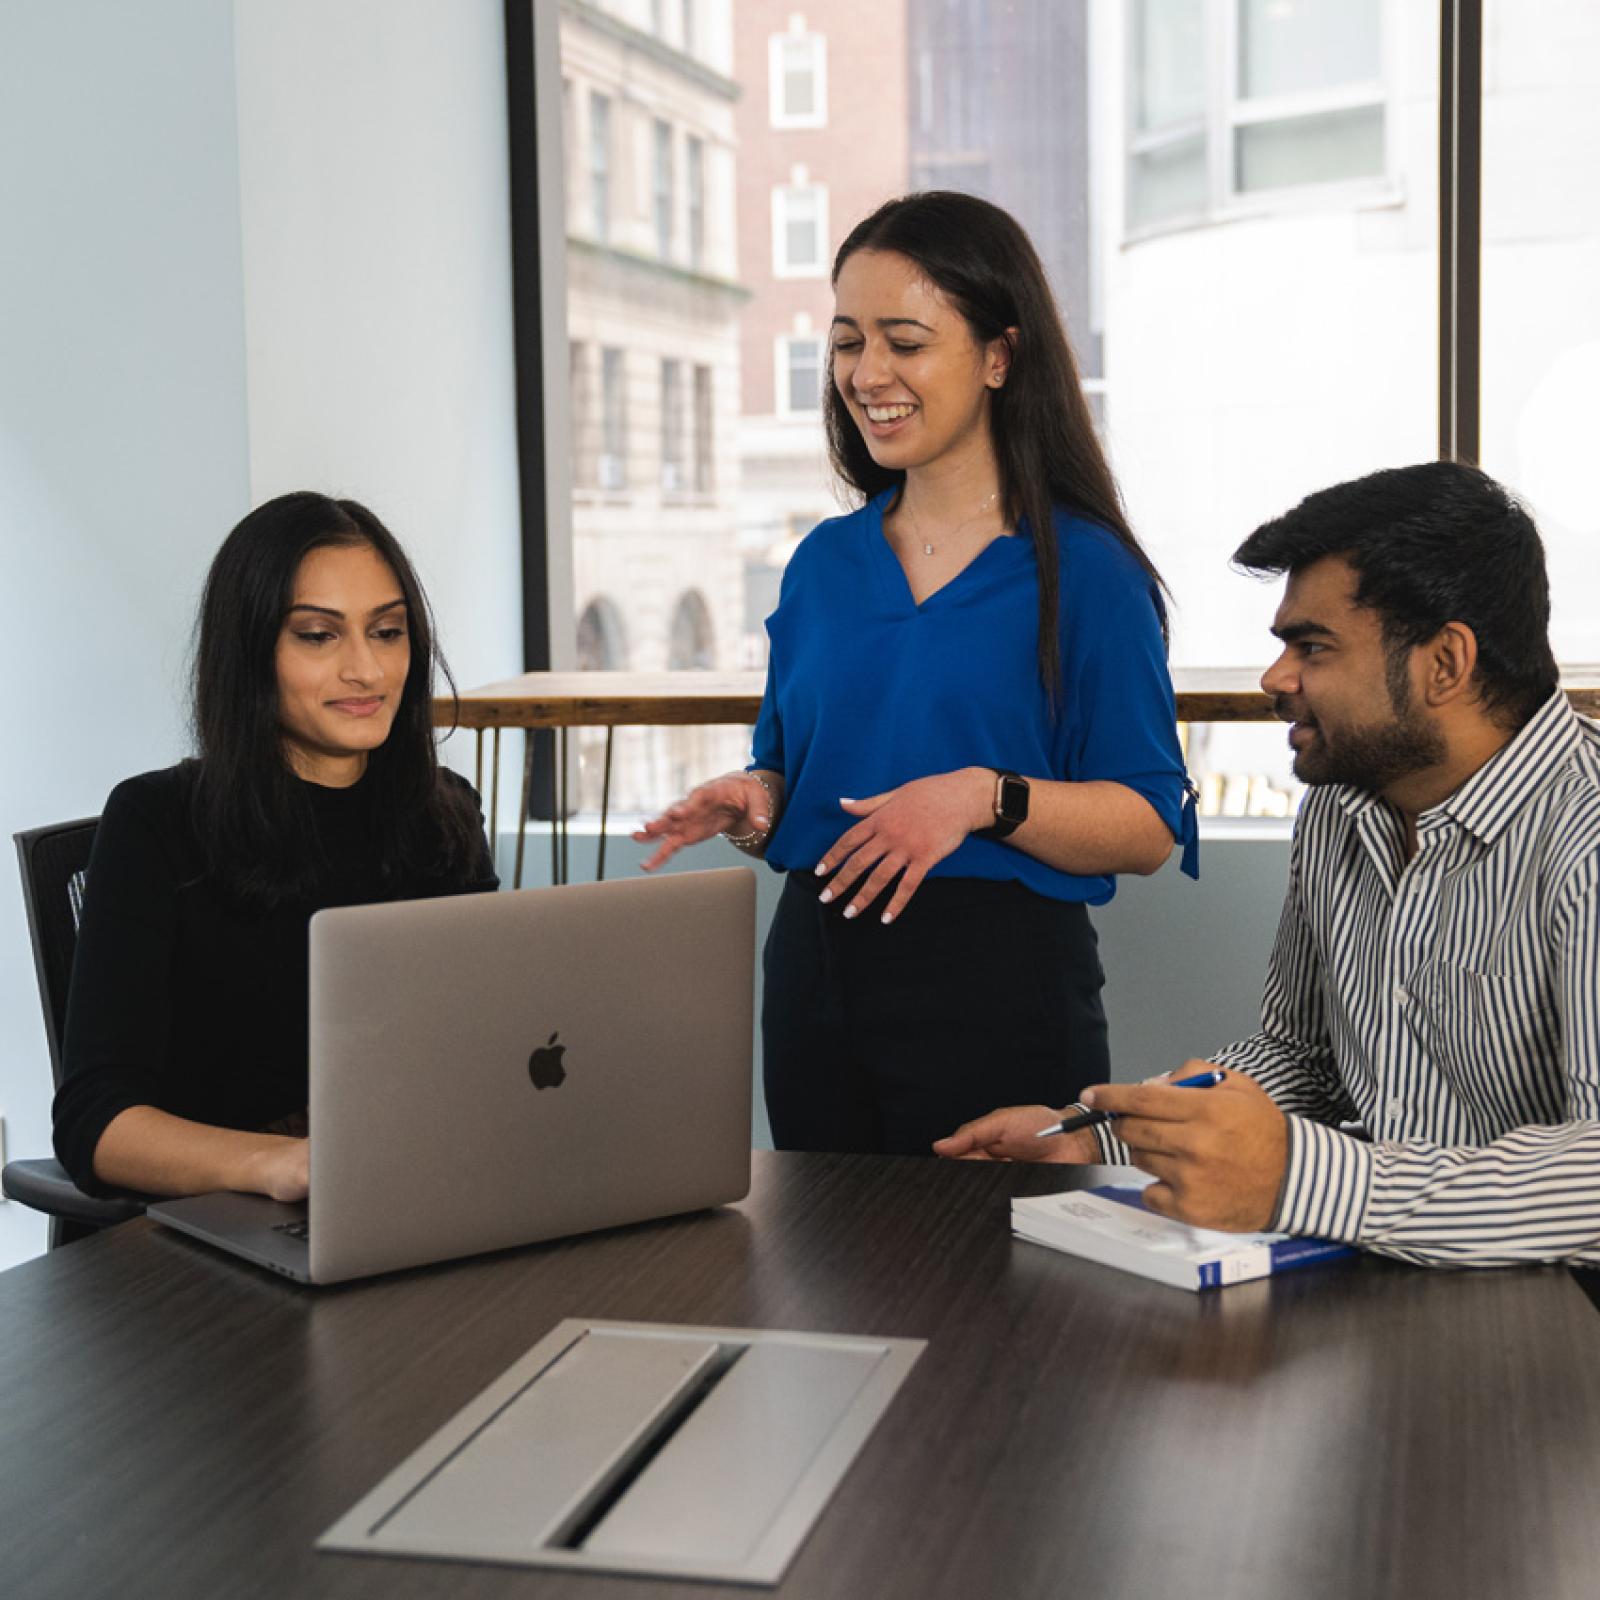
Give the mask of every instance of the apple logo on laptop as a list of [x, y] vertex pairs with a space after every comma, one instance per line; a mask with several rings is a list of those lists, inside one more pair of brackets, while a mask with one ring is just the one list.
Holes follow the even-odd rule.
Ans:
[[566, 1070], [561, 1060], [567, 1047], [557, 1043], [558, 1030], [551, 1035], [546, 1045], [535, 1050], [529, 1058], [528, 1067], [530, 1079], [537, 1090], [559, 1087], [566, 1079]]

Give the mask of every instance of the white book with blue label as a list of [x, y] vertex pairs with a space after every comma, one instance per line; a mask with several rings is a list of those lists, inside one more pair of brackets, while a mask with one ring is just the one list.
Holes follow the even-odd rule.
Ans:
[[1012, 1231], [1020, 1238], [1192, 1291], [1237, 1283], [1354, 1254], [1351, 1246], [1331, 1241], [1273, 1233], [1237, 1233], [1194, 1227], [1150, 1212], [1142, 1202], [1143, 1184], [1125, 1184], [1012, 1200]]

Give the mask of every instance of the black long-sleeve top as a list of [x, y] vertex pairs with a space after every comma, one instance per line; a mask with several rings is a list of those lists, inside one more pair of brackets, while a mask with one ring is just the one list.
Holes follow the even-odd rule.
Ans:
[[[55, 1152], [75, 1182], [89, 1193], [106, 1192], [93, 1173], [94, 1148], [112, 1119], [131, 1106], [147, 1105], [206, 1124], [256, 1131], [304, 1111], [308, 1096], [308, 922], [324, 907], [492, 890], [498, 886], [487, 844], [469, 875], [458, 881], [418, 876], [397, 882], [382, 880], [371, 823], [372, 795], [364, 780], [344, 790], [306, 784], [327, 869], [310, 899], [265, 913], [242, 909], [208, 877], [190, 815], [195, 762], [126, 779], [109, 796], [93, 843], [69, 993], [62, 1082], [53, 1107]], [[471, 787], [446, 771], [440, 781]]]

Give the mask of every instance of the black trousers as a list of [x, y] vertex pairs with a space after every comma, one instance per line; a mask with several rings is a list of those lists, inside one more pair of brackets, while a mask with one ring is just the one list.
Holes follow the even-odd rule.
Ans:
[[1035, 1102], [1057, 1107], [1074, 1100], [1083, 1086], [1109, 1078], [1106, 1024], [1099, 997], [1103, 979], [1094, 931], [1085, 906], [1052, 900], [1014, 883], [931, 877], [888, 928], [878, 920], [886, 900], [849, 922], [842, 917], [843, 903], [820, 904], [821, 879], [795, 871], [786, 882], [764, 952], [763, 1038], [765, 1093], [774, 1141], [778, 1149], [919, 1154], [963, 1122], [1002, 1105]]

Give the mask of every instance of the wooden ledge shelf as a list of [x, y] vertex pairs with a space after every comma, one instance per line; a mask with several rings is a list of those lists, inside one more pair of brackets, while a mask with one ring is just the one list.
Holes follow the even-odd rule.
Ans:
[[[678, 671], [653, 673], [611, 672], [532, 672], [461, 693], [458, 708], [447, 696], [434, 701], [434, 724], [468, 729], [644, 726], [753, 725], [758, 716], [765, 674]], [[1270, 702], [1258, 687], [1259, 671], [1253, 668], [1176, 668], [1173, 673], [1179, 722], [1245, 722], [1274, 720]], [[1562, 681], [1575, 708], [1586, 715], [1600, 716], [1600, 668], [1600, 664], [1569, 667]]]

